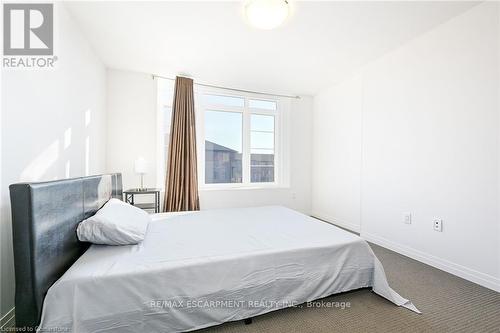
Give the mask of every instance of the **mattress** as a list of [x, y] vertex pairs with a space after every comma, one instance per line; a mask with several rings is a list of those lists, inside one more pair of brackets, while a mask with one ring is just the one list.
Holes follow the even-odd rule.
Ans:
[[389, 287], [382, 266], [365, 240], [349, 232], [286, 208], [272, 207], [212, 210], [177, 214], [156, 214], [148, 227], [145, 240], [138, 245], [120, 246], [92, 245], [49, 290], [45, 298], [40, 326], [42, 330], [52, 330], [78, 332], [172, 332], [187, 331], [251, 317], [279, 309], [318, 299], [332, 294], [371, 286], [374, 292], [396, 304], [418, 312], [412, 303], [402, 297]]

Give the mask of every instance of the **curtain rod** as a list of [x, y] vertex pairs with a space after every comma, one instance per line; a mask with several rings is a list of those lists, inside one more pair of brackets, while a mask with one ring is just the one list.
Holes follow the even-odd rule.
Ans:
[[[277, 94], [247, 90], [225, 87], [214, 85], [194, 82], [195, 85], [213, 88], [223, 89], [228, 90], [246, 93], [251, 93], [263, 95], [274, 96], [289, 98], [296, 99], [300, 99], [301, 97], [297, 95], [289, 95]], [[175, 81], [175, 78], [166, 77], [154, 74], [152, 74], [152, 79], [159, 78]]]

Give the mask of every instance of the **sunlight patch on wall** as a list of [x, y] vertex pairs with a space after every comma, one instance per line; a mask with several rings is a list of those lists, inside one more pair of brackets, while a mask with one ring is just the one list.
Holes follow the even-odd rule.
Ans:
[[67, 149], [71, 144], [72, 131], [71, 127], [67, 129], [66, 129], [64, 133], [64, 149]]
[[52, 165], [56, 162], [59, 156], [59, 140], [56, 140], [40, 153], [22, 172], [19, 180], [28, 182], [33, 181], [37, 181], [42, 180], [44, 176]]
[[85, 127], [88, 127], [90, 125], [91, 121], [91, 110], [89, 109], [85, 111]]
[[70, 178], [70, 161], [68, 161], [70, 160], [66, 161], [65, 166], [65, 178]]
[[87, 136], [85, 142], [85, 176], [89, 176], [90, 174], [90, 138], [91, 137]]

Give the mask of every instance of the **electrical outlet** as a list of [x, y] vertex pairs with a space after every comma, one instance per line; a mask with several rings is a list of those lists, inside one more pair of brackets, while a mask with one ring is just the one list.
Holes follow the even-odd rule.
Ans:
[[442, 219], [437, 218], [433, 220], [433, 227], [434, 231], [441, 232], [442, 232], [442, 226], [443, 222]]
[[411, 213], [404, 213], [403, 216], [403, 223], [407, 224], [411, 224], [412, 222], [412, 218]]

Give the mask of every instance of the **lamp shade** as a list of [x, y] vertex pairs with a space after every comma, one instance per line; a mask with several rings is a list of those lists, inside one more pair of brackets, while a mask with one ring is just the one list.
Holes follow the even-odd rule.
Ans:
[[147, 173], [147, 162], [144, 158], [140, 157], [139, 158], [135, 160], [134, 169], [135, 173], [139, 174], [143, 174]]

